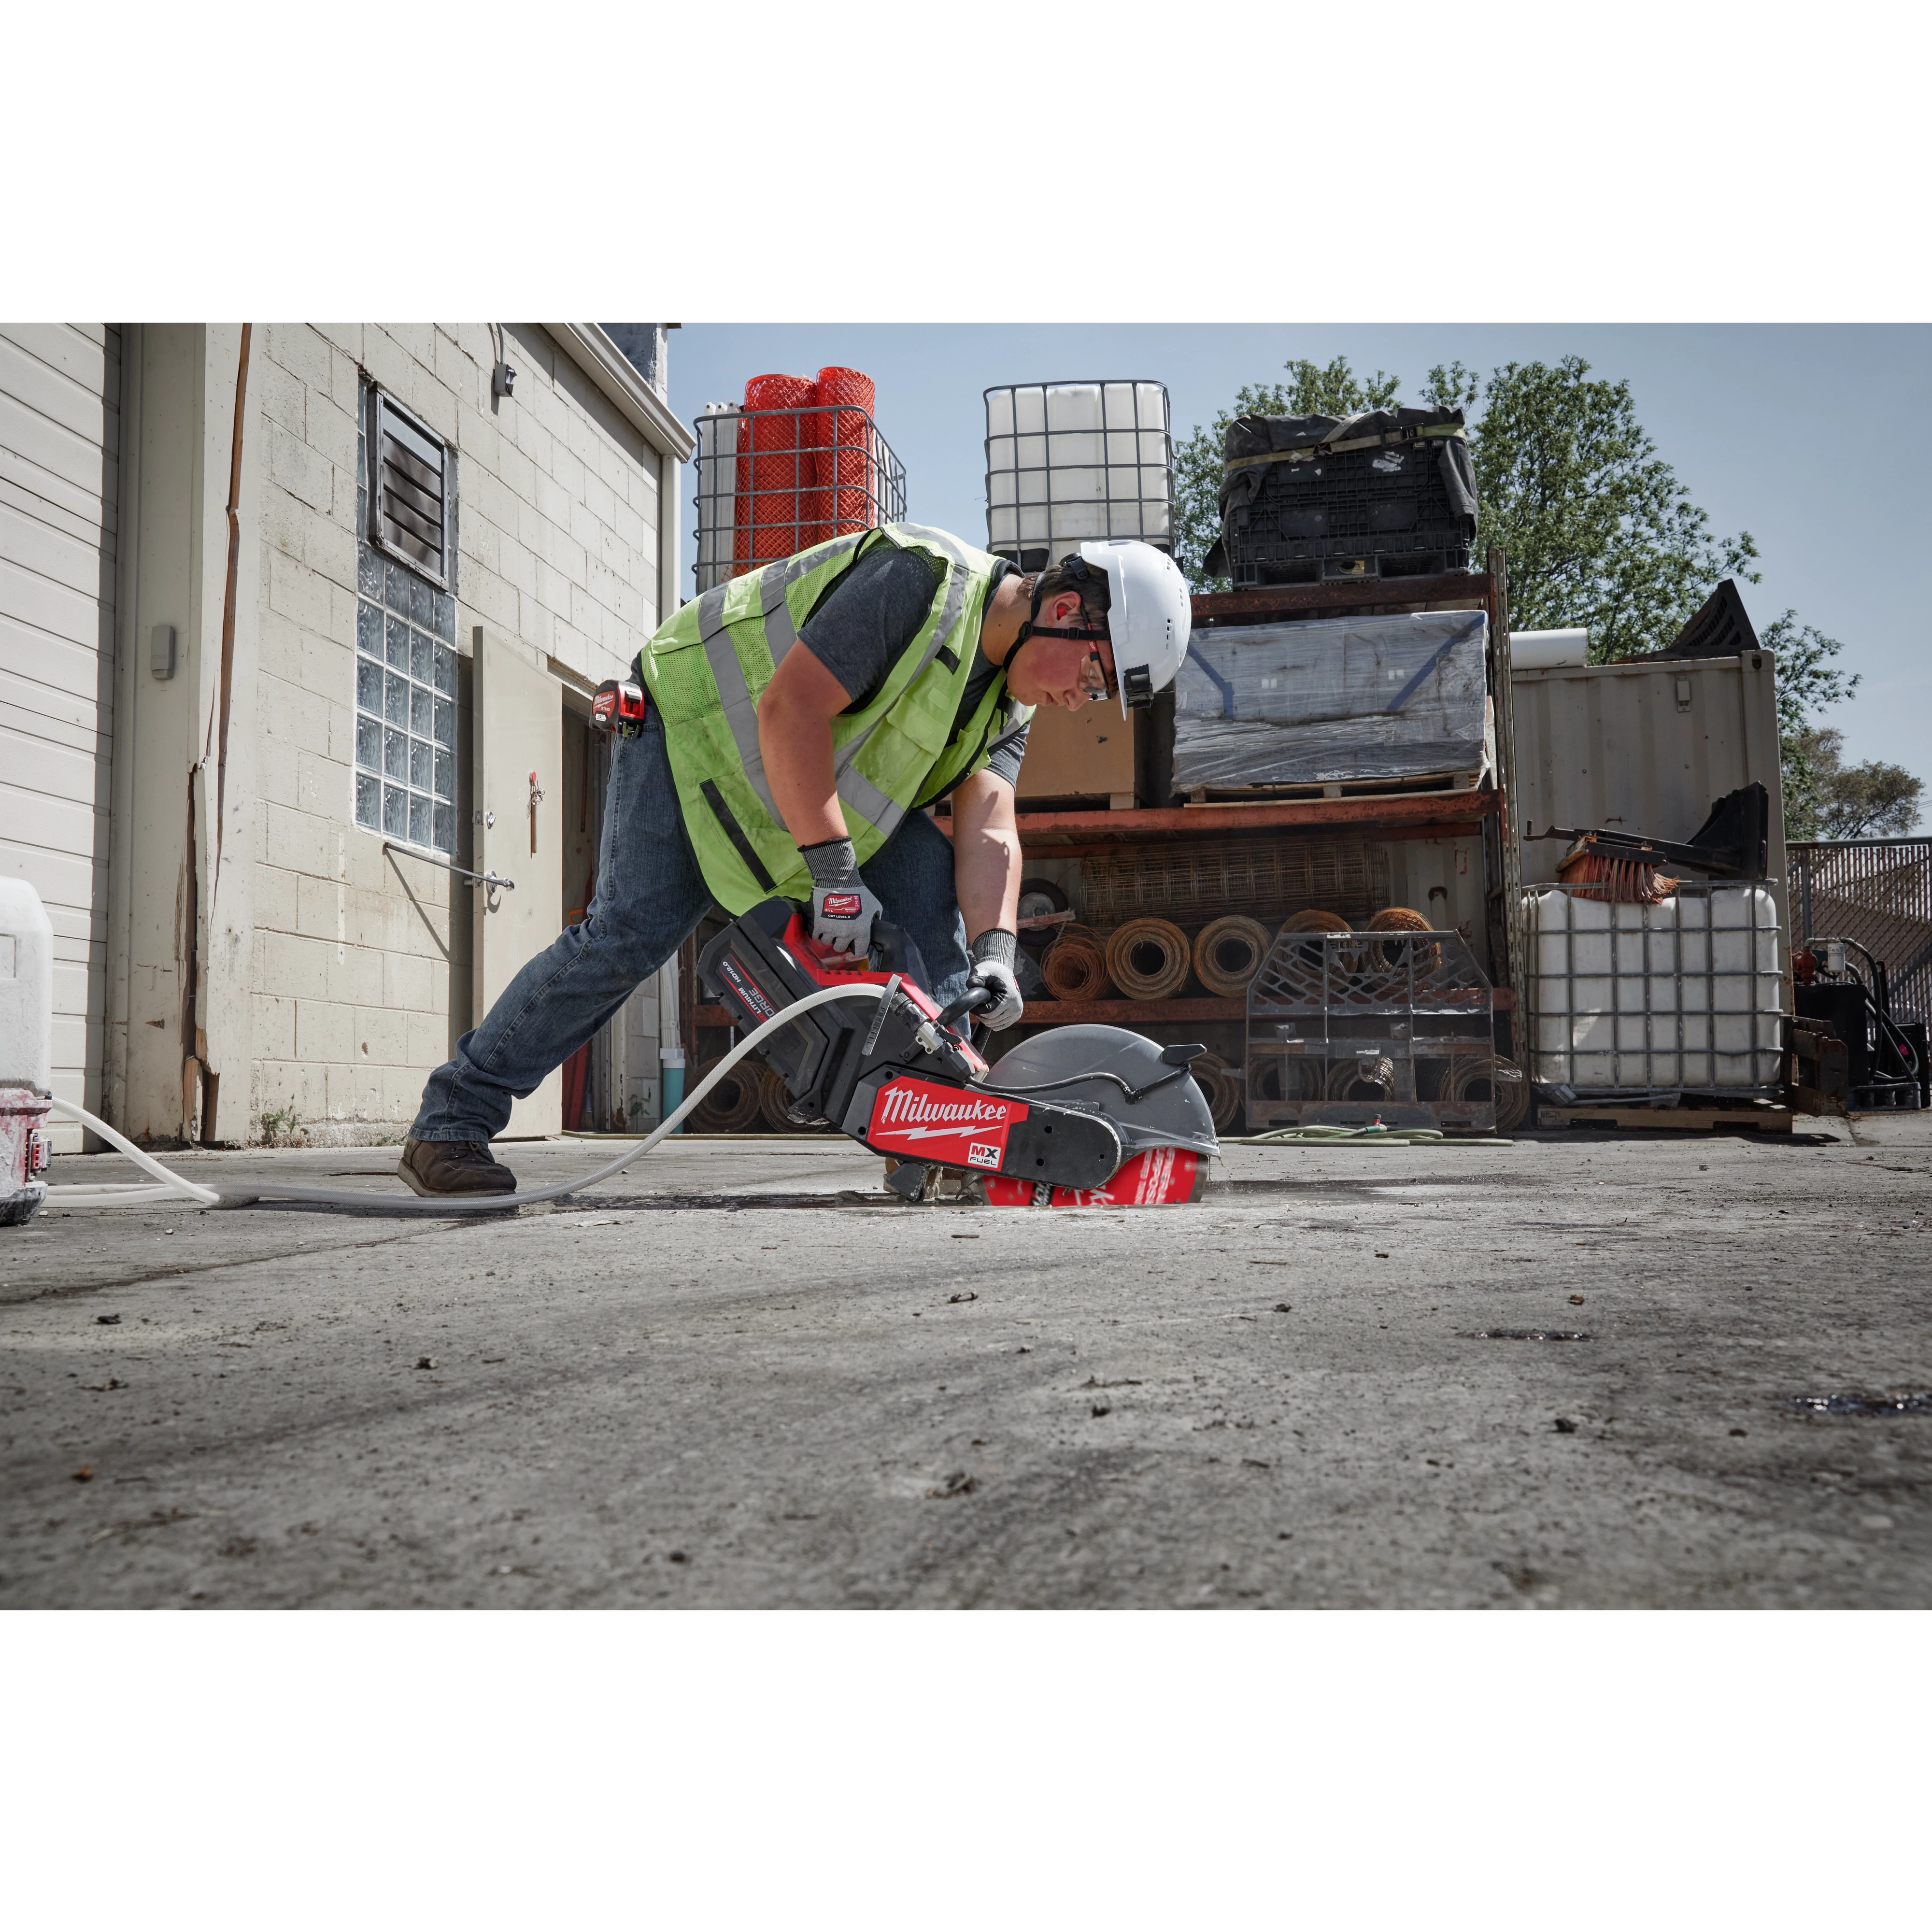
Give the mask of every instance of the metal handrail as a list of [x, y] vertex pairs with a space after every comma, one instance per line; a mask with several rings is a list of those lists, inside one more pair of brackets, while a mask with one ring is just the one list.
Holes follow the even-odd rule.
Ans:
[[488, 890], [515, 890], [514, 881], [492, 871], [482, 874], [458, 866], [451, 862], [432, 857], [412, 846], [401, 844], [386, 838], [381, 848], [386, 852], [396, 851], [449, 872], [476, 885], [479, 884]]

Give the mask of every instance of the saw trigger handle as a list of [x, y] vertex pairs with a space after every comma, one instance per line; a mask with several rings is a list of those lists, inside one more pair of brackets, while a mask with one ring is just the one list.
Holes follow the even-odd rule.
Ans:
[[939, 1014], [937, 1024], [950, 1029], [958, 1018], [992, 1002], [996, 997], [992, 989], [982, 985], [976, 985], [945, 1007]]

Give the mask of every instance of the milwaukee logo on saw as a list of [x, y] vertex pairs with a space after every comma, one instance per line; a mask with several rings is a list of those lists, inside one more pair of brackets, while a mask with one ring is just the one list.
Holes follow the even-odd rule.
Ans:
[[911, 1079], [898, 1079], [883, 1088], [877, 1096], [865, 1138], [919, 1148], [930, 1158], [951, 1157], [962, 1164], [994, 1168], [1004, 1156], [1007, 1129], [1028, 1114], [1025, 1102]]

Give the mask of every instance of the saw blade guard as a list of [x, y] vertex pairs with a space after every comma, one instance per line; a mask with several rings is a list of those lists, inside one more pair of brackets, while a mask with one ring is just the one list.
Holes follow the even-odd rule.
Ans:
[[1100, 1114], [1113, 1125], [1129, 1157], [1161, 1148], [1179, 1148], [1210, 1158], [1219, 1149], [1208, 1101], [1188, 1067], [1205, 1049], [1198, 1046], [1166, 1047], [1125, 1029], [1102, 1024], [1076, 1024], [1043, 1032], [1013, 1048], [993, 1066], [982, 1083], [988, 1090], [1018, 1096], [1034, 1096], [1060, 1106]]

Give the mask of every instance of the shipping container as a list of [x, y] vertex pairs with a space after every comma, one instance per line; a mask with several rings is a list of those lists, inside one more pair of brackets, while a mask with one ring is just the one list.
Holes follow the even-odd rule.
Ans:
[[1568, 842], [1532, 837], [1547, 828], [1604, 829], [1684, 842], [1702, 826], [1718, 799], [1754, 781], [1763, 784], [1770, 798], [1767, 871], [1782, 930], [1790, 932], [1774, 661], [1768, 651], [1731, 657], [1514, 670], [1511, 679], [1522, 884], [1553, 884]]

